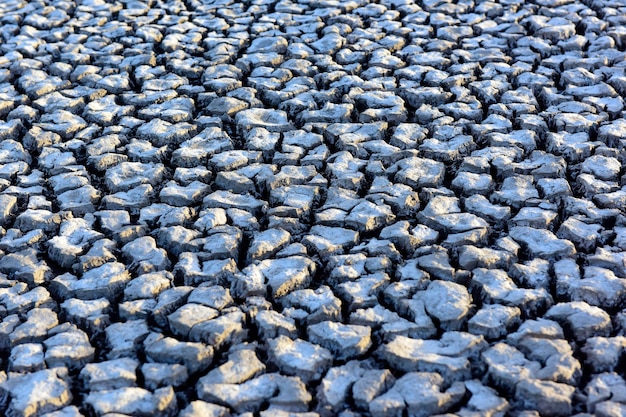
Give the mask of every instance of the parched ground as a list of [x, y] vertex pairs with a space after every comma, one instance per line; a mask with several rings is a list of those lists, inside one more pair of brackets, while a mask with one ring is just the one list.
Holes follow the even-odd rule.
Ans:
[[12, 417], [141, 416], [351, 417], [484, 416], [626, 416], [626, 112], [626, 3], [622, 0], [318, 0], [244, 1], [176, 0], [3, 0], [0, 4], [0, 414]]

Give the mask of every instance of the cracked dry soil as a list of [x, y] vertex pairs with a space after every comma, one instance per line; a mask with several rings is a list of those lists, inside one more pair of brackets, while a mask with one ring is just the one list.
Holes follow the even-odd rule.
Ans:
[[251, 0], [4, 0], [0, 5], [0, 414], [12, 417], [145, 416], [251, 417], [588, 416], [626, 416], [626, 110], [626, 3], [622, 0]]

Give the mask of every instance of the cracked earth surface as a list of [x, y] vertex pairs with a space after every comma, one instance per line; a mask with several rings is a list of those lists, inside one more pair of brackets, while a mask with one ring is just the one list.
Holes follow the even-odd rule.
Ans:
[[0, 5], [0, 414], [16, 417], [139, 416], [353, 417], [416, 416], [626, 416], [626, 119], [626, 4], [621, 0], [417, 0], [254, 0], [250, 1], [154, 0], [5, 0]]

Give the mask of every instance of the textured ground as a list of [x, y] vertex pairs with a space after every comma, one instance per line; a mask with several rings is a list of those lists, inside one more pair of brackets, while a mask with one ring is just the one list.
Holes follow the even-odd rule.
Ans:
[[626, 416], [626, 125], [623, 96], [626, 92], [626, 5], [623, 0], [460, 0], [245, 1], [155, 0], [4, 1], [0, 7], [0, 414], [10, 416], [353, 416], [609, 416]]

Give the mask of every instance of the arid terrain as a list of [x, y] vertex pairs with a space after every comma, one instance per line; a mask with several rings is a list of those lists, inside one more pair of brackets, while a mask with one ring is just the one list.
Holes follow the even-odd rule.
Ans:
[[0, 5], [0, 414], [9, 417], [147, 416], [244, 417], [447, 417], [626, 416], [626, 24], [625, 0], [246, 0], [1, 0]]

